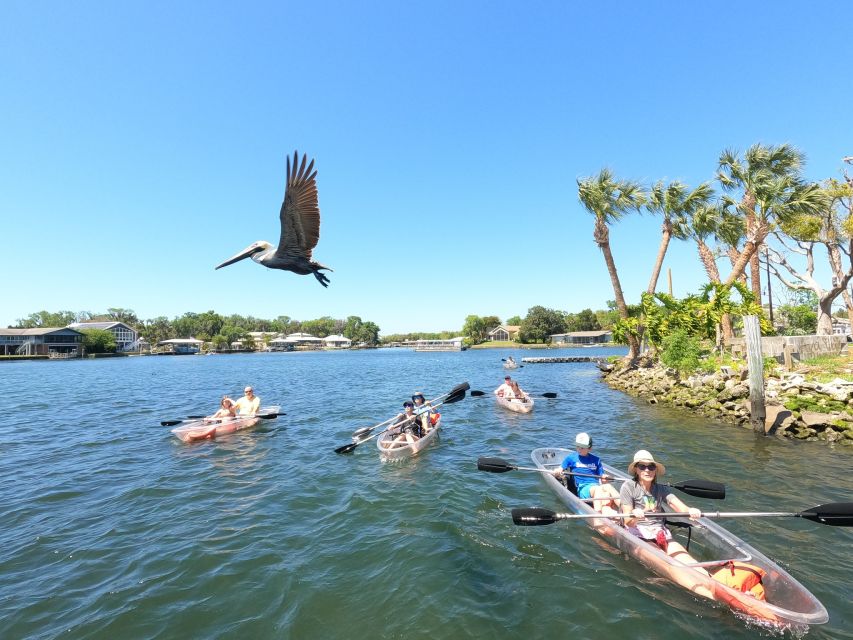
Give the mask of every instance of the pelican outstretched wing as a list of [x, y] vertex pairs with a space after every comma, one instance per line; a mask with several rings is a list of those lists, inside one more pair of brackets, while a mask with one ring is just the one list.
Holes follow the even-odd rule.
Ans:
[[319, 238], [320, 216], [316, 180], [317, 171], [313, 170], [314, 160], [306, 167], [307, 156], [304, 154], [300, 165], [298, 161], [298, 152], [294, 152], [292, 168], [289, 156], [287, 160], [287, 177], [285, 194], [280, 213], [281, 231], [280, 240], [275, 255], [282, 258], [295, 258], [299, 257], [310, 260], [313, 249], [317, 244]]

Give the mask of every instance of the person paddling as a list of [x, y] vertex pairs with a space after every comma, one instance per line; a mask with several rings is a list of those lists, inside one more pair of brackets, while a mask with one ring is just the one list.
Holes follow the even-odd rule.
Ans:
[[236, 415], [236, 411], [233, 400], [226, 396], [222, 398], [220, 405], [220, 409], [215, 413], [204, 420], [210, 420], [228, 418], [234, 417]]
[[504, 379], [504, 383], [499, 386], [494, 392], [497, 396], [506, 398], [510, 398], [514, 397], [514, 393], [512, 385], [513, 382], [511, 376], [506, 375]]
[[[682, 545], [672, 539], [672, 534], [666, 526], [664, 518], [645, 518], [645, 513], [662, 513], [664, 503], [677, 512], [689, 512], [690, 520], [698, 520], [701, 516], [700, 509], [688, 507], [685, 503], [672, 493], [669, 487], [658, 484], [657, 478], [665, 474], [665, 466], [654, 459], [651, 453], [645, 450], [640, 450], [635, 453], [632, 463], [628, 467], [628, 473], [633, 476], [632, 480], [624, 482], [619, 493], [622, 513], [633, 517], [623, 519], [624, 525], [630, 533], [652, 544], [656, 544], [668, 555], [685, 563], [694, 563], [695, 561]], [[702, 567], [695, 567], [696, 570], [708, 574]]]
[[244, 396], [237, 400], [234, 406], [238, 415], [253, 415], [257, 414], [260, 406], [261, 399], [254, 395], [253, 388], [250, 386], [246, 386], [244, 390]]
[[393, 427], [389, 429], [389, 433], [397, 436], [389, 443], [387, 448], [394, 448], [400, 446], [417, 442], [423, 434], [421, 427], [417, 422], [418, 417], [414, 411], [414, 403], [408, 400], [403, 403], [404, 411], [397, 416]]
[[417, 420], [420, 425], [421, 430], [424, 435], [431, 430], [432, 422], [431, 424], [432, 410], [431, 406], [426, 400], [422, 392], [416, 391], [412, 397], [414, 414], [418, 416]]
[[[565, 472], [580, 474], [566, 477], [570, 483], [573, 479], [577, 488], [577, 496], [583, 500], [593, 499], [593, 508], [605, 515], [616, 515], [619, 504], [619, 492], [611, 485], [599, 457], [594, 455], [590, 451], [593, 445], [593, 440], [586, 432], [577, 433], [575, 440], [576, 450], [565, 457], [559, 469], [555, 469], [553, 473], [558, 479], [562, 479]], [[600, 476], [600, 478], [590, 477], [591, 476]]]

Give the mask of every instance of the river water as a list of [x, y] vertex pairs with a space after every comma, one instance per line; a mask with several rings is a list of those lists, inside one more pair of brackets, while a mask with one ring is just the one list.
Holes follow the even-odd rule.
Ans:
[[[478, 473], [475, 460], [485, 454], [528, 466], [531, 448], [570, 445], [579, 429], [593, 434], [597, 453], [614, 466], [625, 467], [636, 449], [647, 448], [666, 464], [669, 479], [708, 478], [728, 484], [726, 503], [687, 498], [688, 504], [717, 510], [798, 511], [821, 503], [853, 500], [853, 450], [823, 444], [754, 439], [752, 432], [648, 405], [606, 387], [593, 364], [529, 364], [514, 372], [522, 387], [534, 393], [557, 392], [558, 400], [540, 400], [531, 415], [507, 414], [488, 397], [444, 405], [441, 439], [413, 460], [383, 464], [371, 440], [344, 457], [332, 450], [350, 441], [352, 430], [387, 420], [416, 389], [434, 398], [462, 382], [489, 392], [502, 381], [501, 352], [415, 353], [407, 349], [2, 363], [0, 409], [6, 417], [0, 447], [0, 638], [513, 638], [600, 637], [635, 638], [755, 638], [775, 635], [648, 574], [576, 522], [515, 528], [508, 513], [516, 505], [564, 509], [535, 472]], [[720, 522], [785, 567], [826, 605], [831, 622], [810, 629], [808, 638], [853, 638], [853, 530], [794, 519], [755, 518]], [[237, 394], [250, 382], [265, 404], [281, 404], [287, 415], [254, 429], [196, 445], [181, 444], [159, 421], [216, 410], [221, 394]], [[596, 349], [577, 349], [575, 355], [597, 355]]]

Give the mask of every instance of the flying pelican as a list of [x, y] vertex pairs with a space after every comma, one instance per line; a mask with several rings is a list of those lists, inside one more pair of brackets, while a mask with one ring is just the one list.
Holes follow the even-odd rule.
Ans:
[[292, 173], [289, 155], [287, 159], [287, 177], [285, 194], [280, 213], [281, 232], [278, 248], [266, 241], [257, 241], [219, 265], [215, 269], [227, 266], [249, 257], [255, 262], [269, 268], [288, 270], [300, 275], [313, 274], [323, 287], [328, 287], [329, 279], [319, 271], [333, 269], [311, 260], [312, 251], [317, 244], [319, 237], [320, 217], [316, 181], [317, 170], [312, 171], [314, 166], [313, 158], [306, 169], [306, 157], [304, 153], [300, 166], [298, 162], [298, 152], [294, 152]]

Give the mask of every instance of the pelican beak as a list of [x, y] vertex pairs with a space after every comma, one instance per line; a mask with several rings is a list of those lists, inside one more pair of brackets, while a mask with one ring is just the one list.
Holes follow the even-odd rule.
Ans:
[[258, 252], [263, 251], [263, 247], [257, 245], [257, 244], [253, 244], [214, 268], [217, 269], [230, 265], [249, 257]]

